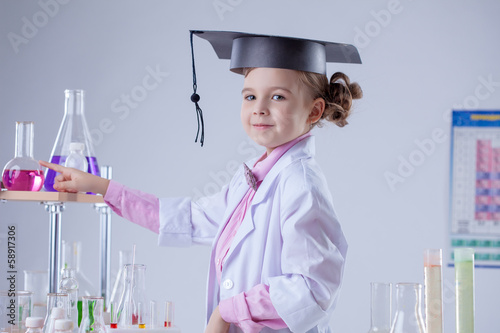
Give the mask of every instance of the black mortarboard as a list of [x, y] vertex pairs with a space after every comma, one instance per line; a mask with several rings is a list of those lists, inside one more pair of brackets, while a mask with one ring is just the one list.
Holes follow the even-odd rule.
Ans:
[[230, 70], [241, 75], [245, 68], [265, 67], [270, 68], [279, 68], [326, 74], [326, 62], [361, 64], [361, 60], [355, 45], [287, 37], [252, 34], [238, 32], [218, 31], [190, 31], [193, 72], [193, 88], [194, 92], [190, 99], [196, 104], [198, 123], [198, 133], [195, 141], [197, 141], [201, 123], [201, 136], [200, 141], [202, 146], [204, 139], [203, 118], [198, 102], [200, 98], [197, 92], [193, 44], [193, 34], [210, 42], [219, 59], [231, 59]]

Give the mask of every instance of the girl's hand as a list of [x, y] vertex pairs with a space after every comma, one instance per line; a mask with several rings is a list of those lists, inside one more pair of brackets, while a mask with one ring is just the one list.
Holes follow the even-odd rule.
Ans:
[[205, 333], [225, 333], [229, 332], [230, 324], [224, 321], [221, 316], [219, 311], [219, 307], [217, 306], [215, 310], [213, 312], [211, 316], [208, 324], [206, 328]]
[[105, 195], [109, 184], [109, 180], [97, 176], [72, 168], [65, 167], [60, 165], [43, 161], [39, 161], [39, 164], [60, 173], [60, 174], [55, 177], [54, 185], [54, 189], [60, 192], [67, 192], [71, 193], [84, 192], [91, 192]]

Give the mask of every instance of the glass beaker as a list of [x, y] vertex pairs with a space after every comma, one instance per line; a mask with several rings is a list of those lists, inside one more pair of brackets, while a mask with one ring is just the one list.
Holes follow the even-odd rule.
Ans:
[[442, 308], [442, 249], [426, 249], [424, 252], [424, 267], [425, 289], [425, 317], [427, 333], [443, 333]]
[[[84, 90], [65, 90], [65, 109], [63, 119], [58, 132], [57, 137], [50, 156], [50, 162], [64, 166], [67, 157], [70, 153], [70, 146], [71, 142], [79, 142], [84, 144], [85, 148], [84, 154], [87, 160], [88, 166], [87, 172], [99, 176], [100, 172], [86, 121], [84, 113]], [[48, 168], [44, 187], [46, 191], [55, 191], [53, 188], [56, 172]]]
[[[135, 264], [132, 268], [132, 264], [126, 264], [124, 271], [125, 273], [122, 280], [124, 285], [122, 294], [120, 298], [120, 302], [117, 310], [118, 324], [120, 328], [128, 328], [134, 325], [138, 325], [139, 314], [138, 303], [146, 305], [145, 284], [145, 277], [146, 265], [140, 264]], [[142, 312], [143, 317], [148, 319], [148, 310], [146, 306]]]
[[16, 122], [15, 156], [15, 157], [6, 164], [2, 173], [2, 180], [4, 185], [8, 190], [19, 191], [39, 191], [42, 187], [44, 183], [44, 174], [37, 160], [33, 158], [34, 123], [35, 122], [30, 121]]
[[456, 287], [456, 333], [474, 333], [474, 250], [471, 248], [456, 248], [454, 251], [455, 279]]
[[101, 333], [106, 333], [106, 329], [103, 317], [104, 301], [103, 297], [88, 296], [84, 296], [82, 308], [83, 312], [81, 324], [80, 323], [79, 333], [86, 333], [90, 332]]
[[32, 299], [33, 308], [32, 313], [32, 317], [45, 317], [47, 304], [46, 305], [47, 295], [48, 291], [49, 293], [48, 280], [48, 271], [36, 270], [24, 270], [24, 290], [33, 292]]
[[379, 283], [371, 282], [371, 327], [368, 333], [373, 333], [377, 332], [382, 333], [389, 333], [391, 328], [392, 302], [392, 283]]
[[417, 283], [396, 283], [396, 291], [397, 309], [395, 315], [394, 321], [391, 327], [390, 333], [426, 333], [423, 319], [421, 311], [421, 299], [422, 285]]
[[26, 318], [30, 317], [32, 312], [32, 297], [33, 293], [29, 291], [7, 291], [0, 291], [0, 332], [18, 332], [22, 333], [26, 331]]

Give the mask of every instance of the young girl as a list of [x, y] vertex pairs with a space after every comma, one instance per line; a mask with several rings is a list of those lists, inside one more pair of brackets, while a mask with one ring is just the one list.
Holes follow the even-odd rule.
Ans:
[[[305, 71], [296, 63], [286, 65], [255, 61], [260, 55], [249, 57], [251, 64], [239, 61], [237, 48], [247, 56], [251, 51], [234, 44], [239, 39], [249, 39], [250, 50], [255, 48], [255, 35], [230, 35], [232, 44], [231, 69], [244, 75], [242, 94], [241, 118], [244, 129], [250, 138], [267, 150], [261, 157], [242, 165], [229, 183], [217, 195], [195, 202], [188, 198], [158, 198], [90, 174], [46, 162], [40, 164], [61, 173], [55, 179], [55, 190], [70, 192], [93, 192], [102, 194], [107, 204], [118, 214], [159, 234], [159, 245], [182, 246], [193, 244], [211, 244], [212, 249], [207, 296], [207, 332], [330, 332], [329, 324], [341, 284], [347, 245], [334, 211], [331, 196], [323, 174], [314, 159], [314, 138], [310, 132], [313, 127], [329, 120], [341, 127], [346, 124], [353, 99], [360, 98], [362, 94], [359, 86], [342, 73], [335, 73], [329, 81], [324, 73], [315, 70]], [[301, 54], [296, 54], [298, 40], [282, 37], [257, 36], [271, 40], [257, 43], [265, 46], [265, 55], [278, 56], [271, 50], [281, 43], [277, 50], [302, 63]], [[309, 52], [305, 58], [308, 63], [313, 61]], [[285, 49], [288, 41], [292, 41], [292, 49]]]

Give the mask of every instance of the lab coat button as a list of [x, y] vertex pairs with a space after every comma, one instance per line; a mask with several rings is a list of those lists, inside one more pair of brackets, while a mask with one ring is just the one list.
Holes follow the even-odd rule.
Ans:
[[226, 289], [231, 289], [234, 285], [233, 281], [229, 279], [226, 279], [223, 283], [223, 287]]

